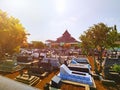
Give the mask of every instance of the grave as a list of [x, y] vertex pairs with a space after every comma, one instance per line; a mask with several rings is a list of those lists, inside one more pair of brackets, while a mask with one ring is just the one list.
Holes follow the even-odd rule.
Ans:
[[8, 72], [13, 73], [13, 72], [21, 70], [23, 68], [19, 65], [18, 65], [16, 61], [11, 59], [6, 59], [8, 60], [4, 60], [0, 65], [0, 71], [4, 72]]
[[60, 88], [62, 84], [61, 79], [60, 77], [56, 76], [54, 76], [51, 81], [51, 86], [55, 88]]
[[18, 55], [17, 57], [17, 61], [20, 63], [27, 63], [33, 61], [33, 60], [32, 56], [28, 55]]
[[40, 80], [39, 77], [31, 75], [30, 72], [31, 71], [25, 72], [20, 71], [20, 75], [18, 75], [15, 79], [16, 81], [24, 83], [32, 86], [33, 85], [37, 84], [39, 81]]

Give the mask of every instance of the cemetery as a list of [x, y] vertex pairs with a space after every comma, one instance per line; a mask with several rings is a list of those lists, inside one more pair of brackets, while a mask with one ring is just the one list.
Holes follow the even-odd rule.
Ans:
[[[58, 45], [59, 48], [55, 48], [37, 49], [21, 49], [21, 52], [16, 55], [14, 59], [10, 58], [6, 58], [6, 59], [1, 61], [0, 64], [0, 75], [4, 76], [8, 81], [13, 82], [15, 82], [21, 84], [30, 85], [27, 87], [31, 88], [31, 86], [36, 88], [38, 89], [47, 90], [51, 90], [55, 89], [60, 90], [69, 90], [71, 87], [73, 90], [77, 89], [84, 90], [99, 90], [102, 88], [103, 90], [107, 90], [109, 88], [113, 88], [111, 89], [115, 90], [120, 87], [119, 85], [119, 81], [120, 73], [115, 71], [116, 70], [112, 69], [117, 62], [118, 66], [120, 63], [119, 56], [117, 56], [117, 58], [111, 56], [111, 55], [104, 57], [103, 63], [102, 64], [103, 72], [99, 73], [96, 73], [94, 69], [95, 69], [95, 64], [94, 59], [92, 56], [84, 54], [83, 52], [83, 55], [80, 49], [78, 49], [74, 48], [77, 42], [69, 33], [67, 29], [62, 36], [62, 37], [57, 38], [57, 40], [49, 44], [56, 46]], [[96, 63], [97, 61], [97, 66], [99, 69], [100, 62], [96, 59], [99, 59], [96, 54], [95, 59]], [[62, 44], [62, 46], [61, 47], [60, 42], [65, 42], [65, 40], [67, 44]], [[68, 48], [66, 45], [70, 44], [71, 48]], [[7, 78], [11, 78], [13, 80], [12, 81], [8, 79]], [[5, 85], [9, 86], [7, 83]], [[30, 89], [34, 90], [34, 88]], [[1, 80], [3, 77], [0, 78]]]

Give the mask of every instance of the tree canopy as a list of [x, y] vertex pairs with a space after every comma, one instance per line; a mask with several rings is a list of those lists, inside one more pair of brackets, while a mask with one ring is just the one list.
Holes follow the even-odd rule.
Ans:
[[80, 40], [82, 41], [81, 45], [82, 43], [82, 48], [87, 49], [92, 49], [90, 48], [97, 49], [99, 51], [103, 51], [104, 49], [117, 46], [118, 45], [114, 43], [118, 40], [119, 36], [118, 31], [117, 33], [116, 25], [113, 27], [109, 27], [103, 23], [99, 23], [97, 24], [96, 24], [88, 29], [88, 30], [84, 32], [84, 34], [80, 36]]
[[45, 48], [45, 44], [43, 42], [39, 41], [32, 41], [32, 48], [41, 49]]
[[112, 70], [114, 70], [116, 72], [120, 73], [120, 65], [116, 64], [114, 64], [112, 68]]
[[82, 41], [81, 44], [82, 48], [87, 51], [87, 53], [91, 51], [93, 52], [91, 53], [95, 53], [94, 50], [95, 50], [99, 53], [100, 65], [102, 62], [102, 55], [105, 49], [108, 48], [117, 46], [118, 45], [114, 43], [118, 40], [119, 36], [118, 31], [117, 33], [116, 25], [112, 27], [109, 27], [103, 23], [99, 23], [97, 24], [96, 24], [91, 27], [86, 31], [85, 31], [83, 35], [80, 36], [80, 40]]
[[21, 44], [22, 45], [26, 40], [26, 33], [25, 29], [22, 25], [19, 20], [11, 16], [8, 16], [6, 12], [3, 12], [1, 9], [0, 12], [0, 54], [1, 56], [5, 54], [6, 53], [12, 54], [18, 50]]

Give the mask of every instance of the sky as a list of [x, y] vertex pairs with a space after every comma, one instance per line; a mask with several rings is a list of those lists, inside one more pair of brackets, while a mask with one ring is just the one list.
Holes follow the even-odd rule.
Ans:
[[62, 35], [67, 29], [69, 33], [70, 33], [72, 37], [79, 41], [79, 39], [80, 35], [84, 33], [87, 29], [95, 24], [97, 24], [101, 22], [106, 24], [108, 26], [112, 26], [117, 25], [118, 32], [120, 32], [120, 0], [0, 0], [0, 9], [3, 11], [7, 12], [8, 15], [19, 19], [22, 24], [26, 30], [27, 33], [31, 33], [30, 34], [28, 37], [28, 41], [40, 41], [44, 42], [47, 40], [55, 40]]

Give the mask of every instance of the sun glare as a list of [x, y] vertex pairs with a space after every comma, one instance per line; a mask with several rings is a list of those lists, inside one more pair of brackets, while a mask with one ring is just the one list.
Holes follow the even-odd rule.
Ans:
[[20, 0], [12, 0], [7, 4], [9, 5], [13, 8], [15, 9], [19, 9], [25, 7], [26, 5], [26, 1]]
[[56, 0], [56, 8], [57, 12], [61, 14], [62, 13], [64, 12], [65, 8], [65, 0]]

